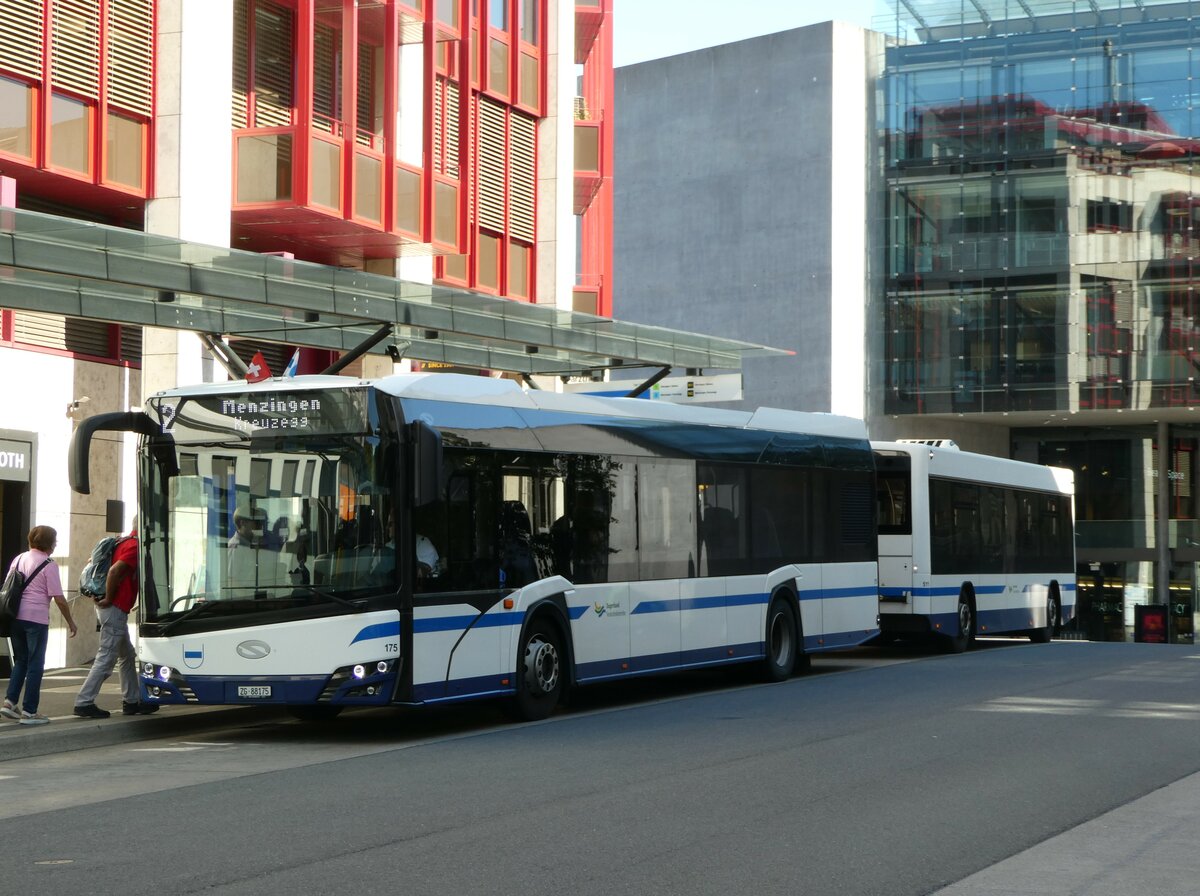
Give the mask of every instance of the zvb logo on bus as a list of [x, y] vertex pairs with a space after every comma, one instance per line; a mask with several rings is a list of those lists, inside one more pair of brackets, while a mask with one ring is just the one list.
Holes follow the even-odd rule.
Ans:
[[606, 615], [613, 616], [621, 616], [625, 615], [620, 603], [615, 601], [606, 603], [598, 602], [594, 603], [594, 611], [598, 617], [602, 617]]

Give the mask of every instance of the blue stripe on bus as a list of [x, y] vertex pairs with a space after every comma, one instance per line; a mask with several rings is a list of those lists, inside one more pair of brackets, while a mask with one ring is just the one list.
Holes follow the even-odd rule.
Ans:
[[374, 624], [365, 627], [357, 633], [350, 643], [353, 644], [363, 641], [387, 638], [398, 637], [400, 633], [400, 624], [398, 620]]
[[[414, 634], [444, 631], [462, 631], [474, 623], [474, 627], [495, 627], [520, 625], [524, 620], [524, 613], [485, 615], [478, 617], [471, 615], [414, 619], [413, 624]], [[351, 644], [362, 641], [393, 637], [398, 637], [400, 629], [399, 620], [366, 626], [352, 639]], [[590, 606], [568, 607], [569, 617], [574, 621], [580, 619]]]
[[[770, 596], [764, 593], [737, 594], [640, 602], [630, 613], [634, 615], [760, 605], [765, 604]], [[526, 618], [523, 613], [504, 614], [464, 615], [413, 619], [413, 634], [466, 630], [472, 623], [476, 628], [517, 626]], [[872, 586], [857, 586], [853, 587], [801, 591], [800, 600], [836, 599], [851, 597], [873, 596], [876, 592]], [[393, 621], [366, 626], [353, 639], [351, 643], [399, 636], [399, 621]], [[590, 605], [568, 607], [570, 619], [576, 622], [590, 609]]]
[[[960, 586], [943, 586], [927, 588], [912, 588], [913, 596], [926, 597], [951, 596], [958, 596], [961, 591]], [[1007, 589], [1007, 585], [973, 585], [976, 595], [997, 594], [1004, 593]]]
[[877, 595], [877, 588], [873, 585], [867, 586], [858, 586], [838, 588], [823, 589], [816, 594], [823, 599], [855, 597], [869, 596], [873, 597]]
[[[580, 684], [632, 678], [674, 670], [727, 665], [764, 658], [764, 642], [748, 642], [667, 653], [617, 658], [579, 664], [576, 670], [576, 679]], [[431, 682], [414, 685], [414, 698], [417, 702], [428, 703], [452, 702], [472, 698], [513, 694], [512, 675], [505, 673], [439, 682]], [[877, 632], [851, 631], [827, 634], [819, 638], [806, 639], [806, 652], [818, 652], [840, 649], [861, 644]]]
[[[759, 605], [768, 603], [769, 595], [765, 593], [750, 593], [733, 595], [647, 601], [639, 602], [631, 612], [632, 615], [692, 610], [713, 609], [725, 607]], [[838, 588], [803, 590], [800, 595], [800, 600], [813, 600], [836, 599], [854, 597], [876, 597], [877, 591], [873, 585]]]
[[524, 622], [525, 613], [514, 613], [459, 616], [413, 619], [413, 634], [443, 631], [462, 631], [471, 626], [478, 628], [518, 626]]
[[[976, 634], [980, 635], [1001, 634], [1008, 632], [1022, 633], [1038, 628], [1037, 611], [1028, 607], [1011, 608], [977, 611]], [[944, 634], [958, 633], [958, 618], [956, 612], [932, 614], [927, 616], [932, 630], [939, 631]], [[933, 629], [936, 624], [941, 629]]]

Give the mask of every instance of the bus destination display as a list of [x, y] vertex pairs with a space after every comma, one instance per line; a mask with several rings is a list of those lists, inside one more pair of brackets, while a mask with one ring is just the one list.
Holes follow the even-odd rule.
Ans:
[[366, 393], [362, 390], [314, 391], [289, 393], [254, 392], [232, 395], [187, 397], [181, 400], [165, 398], [156, 403], [163, 432], [173, 435], [176, 441], [207, 440], [218, 434], [236, 434], [240, 436], [362, 434], [367, 430]]

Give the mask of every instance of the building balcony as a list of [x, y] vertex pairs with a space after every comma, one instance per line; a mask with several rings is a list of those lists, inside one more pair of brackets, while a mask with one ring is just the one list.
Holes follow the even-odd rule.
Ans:
[[609, 0], [575, 0], [575, 64], [582, 64], [586, 61], [600, 32], [605, 15], [609, 12]]
[[235, 246], [256, 251], [290, 251], [305, 259], [333, 265], [357, 264], [364, 260], [433, 253], [425, 235], [424, 172], [396, 162], [389, 171], [386, 156], [368, 140], [350, 142], [319, 127], [307, 130], [294, 126], [234, 131], [235, 177], [232, 229]]

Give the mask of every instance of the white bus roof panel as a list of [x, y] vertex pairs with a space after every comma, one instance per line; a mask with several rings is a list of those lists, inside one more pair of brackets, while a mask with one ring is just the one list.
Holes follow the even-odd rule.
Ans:
[[871, 441], [872, 450], [906, 454], [927, 467], [929, 475], [1070, 494], [1074, 495], [1074, 472], [1069, 469], [1035, 464], [961, 450], [916, 443]]

